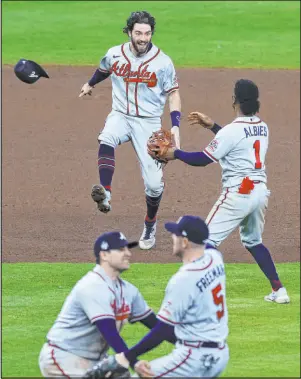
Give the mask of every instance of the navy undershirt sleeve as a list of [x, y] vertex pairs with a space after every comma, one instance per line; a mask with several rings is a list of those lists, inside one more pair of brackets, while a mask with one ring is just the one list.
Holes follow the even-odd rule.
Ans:
[[[141, 323], [150, 329], [154, 328], [159, 321], [156, 316], [155, 313], [152, 313], [142, 320], [140, 320]], [[171, 326], [170, 331], [168, 335], [166, 333], [165, 338], [165, 340], [173, 344], [175, 344], [177, 340], [174, 333], [174, 327]]]
[[148, 316], [141, 320], [139, 320], [140, 322], [141, 323], [148, 328], [151, 329], [157, 324], [158, 320], [154, 312], [150, 313]]
[[101, 72], [98, 68], [94, 73], [92, 77], [88, 82], [88, 84], [92, 87], [96, 85], [98, 83], [104, 80], [110, 76], [110, 73], [107, 73]]
[[174, 339], [176, 342], [176, 338], [174, 332], [174, 326], [170, 325], [158, 320], [156, 325], [143, 339], [130, 349], [123, 353], [130, 363], [132, 368], [137, 361], [137, 357], [151, 350], [160, 344], [165, 340], [169, 340]]
[[215, 123], [214, 124], [213, 126], [210, 130], [215, 134], [217, 134], [218, 131], [222, 129], [222, 127]]
[[206, 166], [214, 161], [203, 152], [187, 152], [177, 149], [174, 153], [175, 158], [180, 160], [191, 166]]
[[116, 353], [120, 353], [125, 351], [129, 348], [127, 346], [120, 335], [116, 327], [116, 322], [115, 320], [111, 318], [106, 318], [108, 319], [97, 320], [95, 323], [100, 332], [110, 347], [113, 348]]

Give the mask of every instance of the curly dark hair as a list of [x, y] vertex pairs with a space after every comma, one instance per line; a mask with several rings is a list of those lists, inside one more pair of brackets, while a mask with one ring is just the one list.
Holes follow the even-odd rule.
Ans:
[[130, 16], [127, 20], [127, 25], [123, 28], [123, 32], [127, 34], [128, 34], [129, 31], [132, 32], [135, 23], [146, 24], [150, 25], [151, 27], [152, 34], [154, 34], [156, 21], [155, 23], [155, 18], [150, 15], [151, 14], [146, 11], [135, 11], [137, 12], [132, 12]]

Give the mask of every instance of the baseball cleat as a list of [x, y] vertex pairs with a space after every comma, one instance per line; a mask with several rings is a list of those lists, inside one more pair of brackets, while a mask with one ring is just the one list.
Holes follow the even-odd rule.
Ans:
[[156, 226], [157, 222], [149, 222], [145, 221], [144, 226], [143, 232], [141, 236], [139, 241], [139, 245], [140, 249], [144, 250], [148, 250], [152, 248], [155, 244], [156, 240], [155, 238], [156, 230]]
[[270, 302], [275, 302], [281, 304], [289, 303], [290, 301], [290, 299], [285, 288], [283, 287], [275, 291], [273, 289], [272, 293], [264, 297], [264, 300]]
[[91, 194], [92, 199], [96, 202], [99, 210], [100, 211], [104, 213], [108, 213], [111, 209], [111, 196], [110, 192], [105, 190], [105, 188], [101, 185], [93, 185], [92, 189]]

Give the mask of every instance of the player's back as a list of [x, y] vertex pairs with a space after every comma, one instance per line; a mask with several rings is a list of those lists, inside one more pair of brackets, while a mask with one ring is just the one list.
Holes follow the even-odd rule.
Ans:
[[221, 253], [217, 250], [213, 248], [208, 248], [202, 257], [191, 263], [183, 265], [177, 273], [171, 278], [166, 291], [165, 303], [159, 313], [164, 322], [164, 310], [168, 320], [173, 319], [176, 337], [180, 340], [189, 341], [201, 341], [224, 342], [228, 334], [228, 314], [226, 302], [226, 287], [225, 272], [223, 260]]
[[248, 116], [238, 117], [231, 123], [223, 127], [217, 134], [214, 139], [207, 147], [204, 151], [213, 159], [220, 162], [223, 172], [222, 177], [223, 187], [231, 187], [240, 184], [243, 178], [247, 176], [253, 180], [258, 180], [266, 183], [267, 180], [265, 168], [265, 159], [268, 147], [269, 139], [269, 131], [266, 123], [256, 116], [249, 117]]

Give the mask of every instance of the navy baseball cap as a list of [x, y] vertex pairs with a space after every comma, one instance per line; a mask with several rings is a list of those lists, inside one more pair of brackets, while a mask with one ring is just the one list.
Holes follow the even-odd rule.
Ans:
[[29, 84], [33, 84], [34, 83], [41, 77], [49, 78], [48, 74], [46, 72], [40, 65], [33, 61], [24, 59], [20, 59], [17, 63], [14, 68], [14, 71], [17, 77], [22, 81]]
[[190, 241], [197, 244], [204, 244], [209, 235], [209, 231], [207, 226], [205, 222], [200, 217], [188, 215], [185, 215], [179, 219], [176, 223], [170, 222], [166, 223], [165, 226], [166, 230], [177, 236], [185, 237]]
[[115, 249], [117, 250], [127, 246], [128, 248], [132, 248], [137, 246], [139, 242], [128, 242], [124, 234], [118, 231], [113, 231], [115, 232], [108, 232], [101, 235], [96, 239], [94, 246], [94, 253], [96, 257], [98, 257], [101, 250], [102, 251], [109, 251]]

